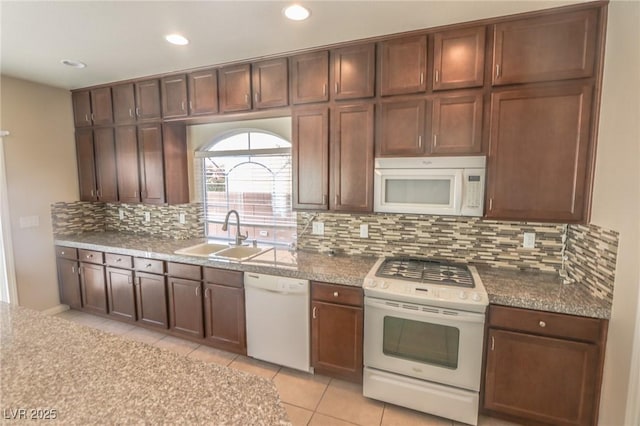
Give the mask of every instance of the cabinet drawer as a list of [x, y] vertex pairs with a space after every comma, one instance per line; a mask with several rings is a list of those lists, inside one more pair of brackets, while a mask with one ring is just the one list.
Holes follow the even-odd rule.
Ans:
[[537, 334], [547, 336], [594, 342], [599, 342], [602, 337], [602, 333], [603, 321], [599, 319], [524, 309], [490, 305], [489, 326]]
[[94, 251], [90, 250], [80, 249], [79, 252], [79, 260], [83, 262], [99, 264], [103, 264], [104, 262], [103, 253], [99, 251]]
[[56, 252], [56, 257], [70, 259], [77, 259], [78, 257], [78, 251], [76, 248], [60, 246], [56, 246], [55, 248]]
[[131, 269], [133, 266], [133, 259], [131, 256], [109, 253], [105, 253], [105, 265], [121, 268]]
[[160, 260], [149, 259], [145, 258], [134, 258], [134, 266], [136, 270], [141, 271], [147, 272], [155, 274], [164, 274], [164, 262]]
[[243, 288], [243, 273], [238, 271], [233, 271], [208, 267], [204, 267], [204, 279], [206, 282], [229, 286]]
[[192, 265], [179, 263], [169, 262], [167, 264], [167, 272], [169, 276], [182, 278], [200, 281], [202, 278], [201, 267], [198, 265]]
[[363, 306], [363, 292], [361, 288], [326, 283], [312, 282], [311, 291], [312, 298], [313, 300], [357, 306]]

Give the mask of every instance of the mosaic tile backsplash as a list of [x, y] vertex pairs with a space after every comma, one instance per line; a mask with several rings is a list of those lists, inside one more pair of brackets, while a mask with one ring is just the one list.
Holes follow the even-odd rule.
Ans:
[[[187, 239], [199, 237], [204, 237], [204, 218], [202, 203], [165, 206], [134, 204], [96, 203], [79, 201], [71, 203], [53, 203], [51, 209], [54, 236], [62, 236], [86, 232], [115, 231], [132, 234], [161, 236], [172, 239]], [[178, 217], [182, 212], [185, 216], [185, 223], [181, 224]], [[145, 213], [149, 213], [150, 221], [145, 221]], [[120, 210], [124, 218], [120, 219]]]

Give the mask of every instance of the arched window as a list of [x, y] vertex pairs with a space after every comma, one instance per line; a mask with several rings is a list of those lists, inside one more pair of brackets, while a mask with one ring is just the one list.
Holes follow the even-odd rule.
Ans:
[[220, 230], [227, 211], [234, 209], [239, 212], [242, 232], [248, 231], [249, 239], [272, 243], [289, 243], [293, 241], [296, 228], [296, 220], [291, 208], [291, 143], [277, 135], [260, 130], [248, 129], [241, 129], [230, 132], [218, 137], [209, 145], [197, 154], [203, 158], [203, 177], [206, 231], [207, 236], [219, 238], [233, 238], [236, 232], [235, 223], [226, 231]]

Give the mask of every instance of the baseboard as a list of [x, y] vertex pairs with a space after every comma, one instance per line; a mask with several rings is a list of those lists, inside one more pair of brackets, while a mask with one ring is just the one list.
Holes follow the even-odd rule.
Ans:
[[68, 305], [60, 304], [51, 308], [41, 311], [43, 314], [51, 316], [69, 310], [70, 308]]

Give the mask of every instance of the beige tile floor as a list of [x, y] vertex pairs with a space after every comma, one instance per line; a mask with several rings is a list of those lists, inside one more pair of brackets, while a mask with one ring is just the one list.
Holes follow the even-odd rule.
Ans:
[[[362, 386], [323, 376], [304, 373], [250, 358], [216, 349], [136, 326], [88, 314], [78, 311], [72, 310], [58, 314], [58, 317], [172, 351], [188, 357], [226, 366], [272, 379], [279, 392], [282, 401], [294, 426], [354, 426], [463, 426], [460, 423], [386, 403], [362, 397]], [[480, 426], [515, 426], [515, 424], [493, 418], [481, 416], [479, 422]]]

